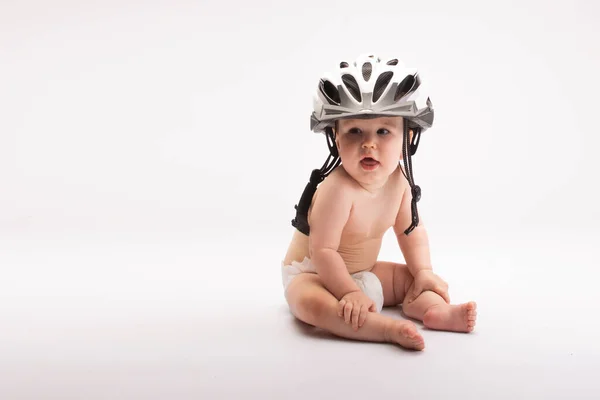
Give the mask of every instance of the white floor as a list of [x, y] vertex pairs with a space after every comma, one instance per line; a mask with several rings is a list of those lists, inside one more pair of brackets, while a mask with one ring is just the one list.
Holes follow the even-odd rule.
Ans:
[[[486, 245], [473, 238], [444, 243], [436, 236], [432, 253], [437, 272], [449, 282], [453, 302], [476, 300], [480, 315], [475, 333], [459, 334], [422, 330], [427, 348], [423, 353], [409, 352], [387, 344], [357, 342], [336, 338], [295, 321], [287, 309], [281, 290], [279, 263], [288, 238], [241, 240], [208, 239], [199, 235], [82, 234], [78, 235], [6, 235], [0, 238], [0, 399], [339, 399], [392, 398], [415, 399], [600, 399], [600, 326], [597, 313], [600, 301], [596, 254], [598, 234], [581, 233], [577, 240], [566, 240], [558, 234], [524, 233]], [[382, 256], [395, 257], [392, 242], [386, 240]], [[383, 312], [402, 319], [399, 310], [388, 309]]]

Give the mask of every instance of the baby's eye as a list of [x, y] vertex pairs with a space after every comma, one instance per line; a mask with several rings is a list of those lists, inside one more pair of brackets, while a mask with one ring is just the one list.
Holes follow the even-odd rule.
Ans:
[[388, 135], [390, 132], [386, 129], [382, 128], [378, 130], [378, 134], [384, 135]]
[[356, 128], [353, 128], [348, 131], [349, 134], [359, 134], [361, 133], [360, 129]]

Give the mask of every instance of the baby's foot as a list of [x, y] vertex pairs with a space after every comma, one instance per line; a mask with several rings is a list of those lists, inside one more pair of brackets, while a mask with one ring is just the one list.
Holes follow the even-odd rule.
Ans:
[[421, 335], [417, 331], [415, 324], [410, 321], [395, 320], [391, 322], [386, 331], [386, 337], [389, 342], [396, 343], [403, 347], [411, 349], [420, 350], [424, 350], [424, 341]]
[[424, 325], [428, 328], [439, 330], [453, 331], [458, 332], [472, 332], [476, 323], [476, 302], [469, 302], [464, 304], [454, 305], [446, 305], [444, 304], [431, 307], [424, 315], [423, 320]]

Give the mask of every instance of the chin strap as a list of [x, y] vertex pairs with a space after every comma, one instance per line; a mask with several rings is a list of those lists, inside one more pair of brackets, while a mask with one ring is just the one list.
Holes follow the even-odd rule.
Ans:
[[[407, 173], [400, 167], [411, 188], [412, 199], [411, 201], [412, 223], [404, 232], [407, 236], [418, 226], [419, 222], [417, 203], [421, 198], [421, 188], [417, 185], [415, 185], [412, 167], [412, 157], [416, 152], [420, 140], [421, 130], [420, 128], [414, 128], [414, 135], [409, 146], [409, 125], [406, 120], [404, 124], [403, 146], [402, 150], [404, 163]], [[406, 150], [410, 147], [410, 151]]]
[[299, 203], [294, 206], [296, 210], [296, 217], [290, 222], [294, 227], [304, 234], [308, 236], [310, 232], [310, 228], [308, 222], [308, 212], [315, 192], [319, 183], [321, 183], [341, 162], [335, 143], [332, 129], [329, 126], [326, 130], [326, 137], [327, 143], [330, 153], [322, 167], [319, 169], [314, 169], [311, 174], [309, 182], [306, 186], [300, 199]]

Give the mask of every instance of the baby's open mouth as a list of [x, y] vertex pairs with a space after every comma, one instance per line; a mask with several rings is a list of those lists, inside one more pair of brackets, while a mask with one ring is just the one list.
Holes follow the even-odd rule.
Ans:
[[361, 160], [362, 165], [363, 164], [368, 165], [375, 165], [379, 162], [378, 161], [370, 157], [367, 157]]
[[378, 168], [379, 162], [376, 160], [370, 157], [364, 157], [360, 162], [362, 169], [366, 171], [373, 171]]

